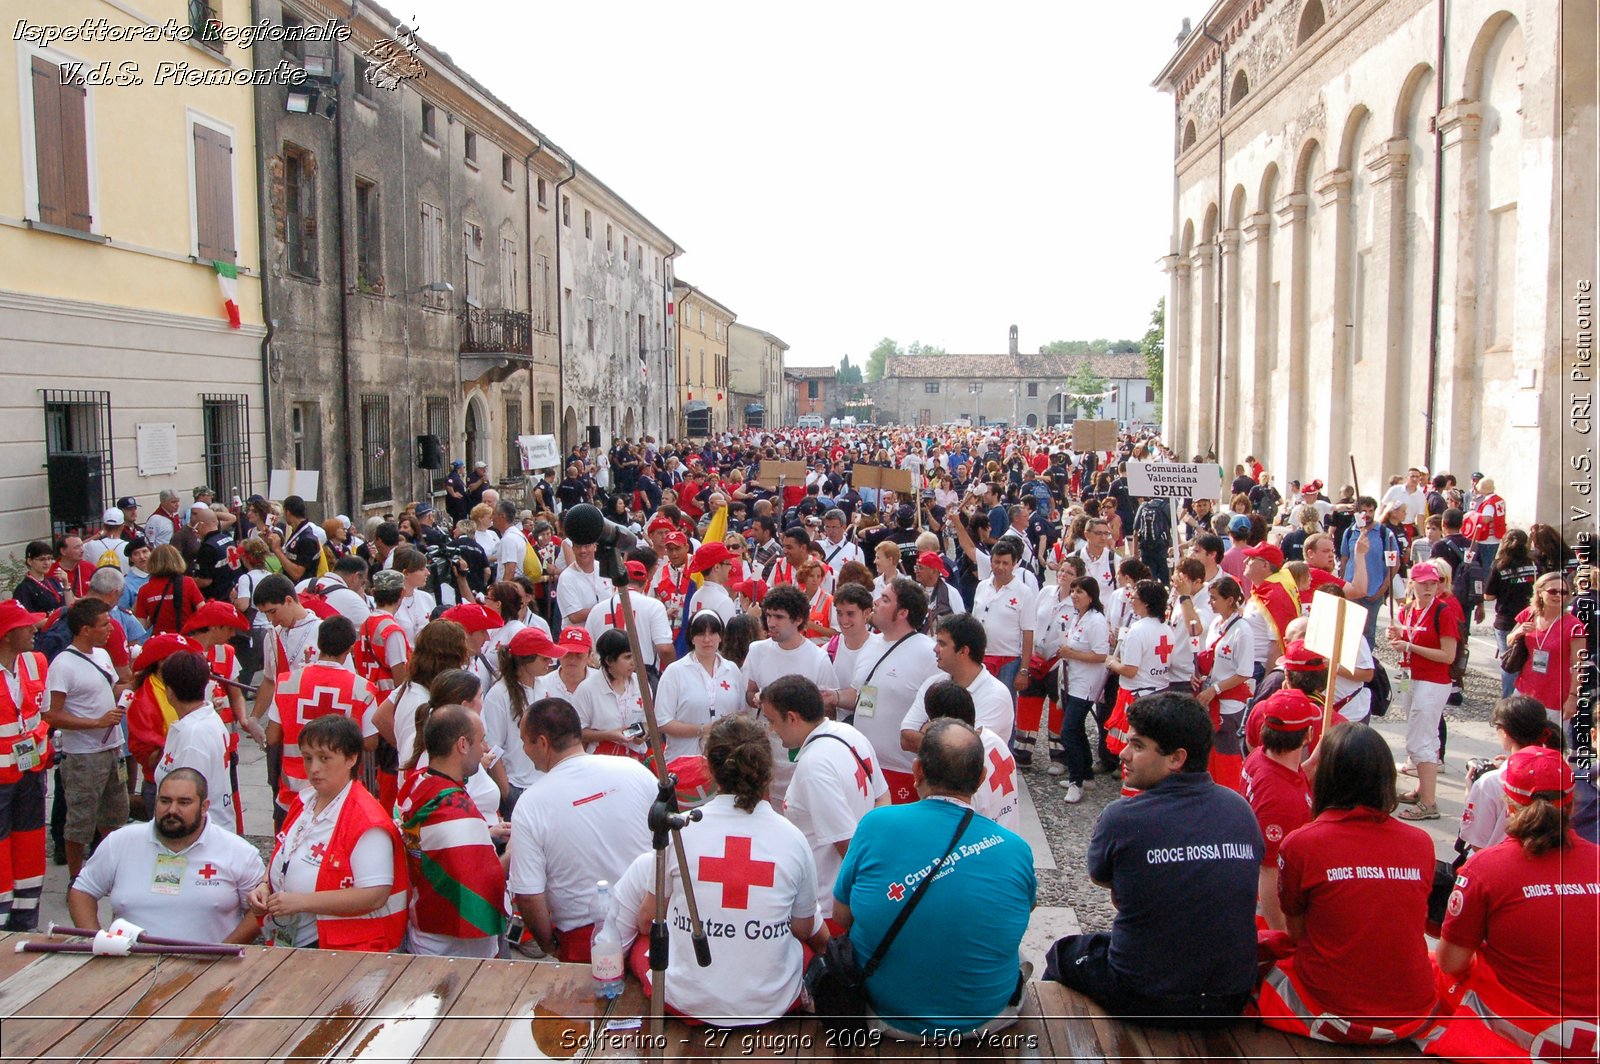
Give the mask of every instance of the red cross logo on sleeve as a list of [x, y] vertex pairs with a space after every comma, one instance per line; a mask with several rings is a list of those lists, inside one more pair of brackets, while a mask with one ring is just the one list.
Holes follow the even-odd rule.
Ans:
[[346, 876], [339, 882], [339, 889], [351, 889], [354, 885], [353, 876]]
[[1001, 750], [995, 749], [991, 751], [989, 759], [990, 763], [989, 779], [991, 790], [1000, 791], [1003, 797], [1015, 791], [1014, 777], [1016, 766], [1014, 759], [1003, 755]]
[[775, 882], [775, 862], [751, 860], [752, 842], [751, 837], [729, 836], [725, 841], [724, 857], [701, 856], [698, 865], [698, 879], [708, 883], [720, 883], [722, 887], [721, 904], [724, 909], [748, 909], [750, 888], [754, 886], [771, 887]]
[[620, 629], [623, 627], [622, 623], [622, 615], [616, 606], [621, 604], [616, 602], [611, 610], [604, 615], [604, 623], [612, 628]]
[[162, 765], [169, 766], [174, 763], [175, 757], [171, 754], [166, 754], [163, 759]]
[[1154, 650], [1163, 665], [1166, 665], [1172, 653], [1176, 648], [1171, 642], [1167, 635], [1164, 633]]
[[313, 859], [320, 863], [324, 855], [326, 849], [325, 845], [321, 843], [316, 843], [310, 849], [310, 854]]
[[304, 725], [317, 718], [334, 714], [338, 714], [355, 719], [356, 715], [354, 703], [341, 701], [341, 692], [335, 687], [318, 686], [313, 688], [309, 696], [299, 700], [296, 705], [296, 713], [300, 724]]
[[904, 899], [905, 892], [903, 883], [897, 881], [893, 883], [888, 887], [887, 896], [889, 900], [898, 902]]
[[856, 764], [855, 781], [864, 796], [870, 796], [869, 781], [872, 770], [872, 765], [870, 759], [859, 759]]
[[209, 862], [196, 871], [198, 875], [208, 882], [219, 873], [219, 869]]

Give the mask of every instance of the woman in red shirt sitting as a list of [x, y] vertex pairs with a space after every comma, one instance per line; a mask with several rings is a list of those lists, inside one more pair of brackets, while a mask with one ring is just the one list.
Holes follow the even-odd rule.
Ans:
[[1417, 788], [1398, 797], [1400, 802], [1410, 807], [1398, 814], [1401, 819], [1414, 821], [1439, 819], [1435, 792], [1441, 757], [1439, 727], [1451, 687], [1450, 668], [1455, 658], [1462, 616], [1458, 601], [1444, 592], [1441, 570], [1429, 561], [1411, 567], [1409, 603], [1398, 611], [1397, 623], [1388, 628], [1389, 643], [1400, 655], [1402, 675], [1408, 678], [1410, 690], [1406, 735], [1406, 751], [1410, 762], [1416, 766]]
[[1257, 1009], [1266, 1025], [1319, 1040], [1349, 1044], [1381, 1044], [1426, 1037], [1438, 1022], [1440, 1008], [1425, 938], [1427, 901], [1434, 874], [1434, 845], [1426, 833], [1390, 817], [1395, 804], [1395, 761], [1384, 738], [1366, 725], [1349, 724], [1331, 729], [1322, 740], [1312, 794], [1312, 822], [1286, 835], [1279, 850], [1279, 899], [1292, 945], [1266, 938], [1262, 944], [1280, 954], [1258, 989]]
[[1474, 854], [1460, 871], [1448, 905], [1436, 957], [1439, 970], [1450, 978], [1445, 994], [1458, 1008], [1446, 1034], [1428, 1052], [1457, 1059], [1516, 1057], [1553, 1058], [1584, 1049], [1593, 1061], [1600, 993], [1594, 946], [1600, 935], [1600, 847], [1577, 837], [1571, 823], [1574, 793], [1574, 772], [1558, 751], [1530, 746], [1511, 755], [1501, 773], [1509, 812], [1504, 840]]

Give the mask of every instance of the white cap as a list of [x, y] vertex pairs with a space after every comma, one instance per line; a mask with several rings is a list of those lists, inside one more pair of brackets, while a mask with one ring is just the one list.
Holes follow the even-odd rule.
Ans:
[[125, 516], [122, 510], [116, 507], [112, 507], [105, 510], [103, 514], [102, 521], [105, 526], [119, 526], [124, 524], [125, 520]]
[[347, 515], [339, 514], [335, 518], [347, 527], [353, 527], [351, 520]]

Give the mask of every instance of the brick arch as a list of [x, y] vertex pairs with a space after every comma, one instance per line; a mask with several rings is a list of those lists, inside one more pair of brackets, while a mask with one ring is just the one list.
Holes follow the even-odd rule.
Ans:
[[1357, 104], [1352, 109], [1345, 121], [1341, 137], [1337, 164], [1340, 169], [1351, 170], [1360, 165], [1362, 160], [1353, 157], [1355, 144], [1364, 124], [1372, 112], [1363, 104]]
[[1295, 42], [1297, 47], [1303, 44], [1313, 36], [1326, 24], [1326, 14], [1322, 0], [1307, 0], [1298, 19]]
[[1309, 172], [1310, 162], [1322, 145], [1316, 136], [1309, 136], [1300, 146], [1296, 159], [1292, 185], [1292, 191], [1300, 193], [1309, 193], [1311, 183], [1317, 176]]
[[1489, 16], [1480, 29], [1469, 52], [1462, 83], [1462, 96], [1464, 100], [1474, 101], [1480, 99], [1484, 92], [1485, 64], [1491, 50], [1505, 33], [1520, 31], [1520, 25], [1514, 15], [1502, 9]]
[[1276, 163], [1268, 163], [1262, 174], [1257, 199], [1260, 209], [1270, 211], [1272, 210], [1279, 180], [1279, 169]]
[[1396, 102], [1391, 125], [1391, 136], [1395, 138], [1409, 138], [1415, 133], [1411, 128], [1411, 115], [1415, 107], [1417, 95], [1426, 89], [1432, 80], [1434, 72], [1431, 63], [1418, 63], [1407, 75], [1396, 98]]
[[1227, 228], [1237, 229], [1242, 225], [1246, 215], [1248, 205], [1247, 194], [1243, 184], [1238, 184], [1234, 189], [1230, 197], [1227, 221]]

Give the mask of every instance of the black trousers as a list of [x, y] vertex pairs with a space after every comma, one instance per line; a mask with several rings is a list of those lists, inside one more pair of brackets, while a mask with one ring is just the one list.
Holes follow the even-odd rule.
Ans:
[[1250, 992], [1230, 994], [1203, 994], [1178, 998], [1154, 998], [1143, 995], [1125, 985], [1109, 964], [1110, 933], [1102, 933], [1065, 936], [1053, 945], [1047, 955], [1045, 978], [1059, 982], [1091, 998], [1114, 1017], [1154, 1026], [1191, 1028], [1223, 1025], [1237, 1019], [1250, 997]]

